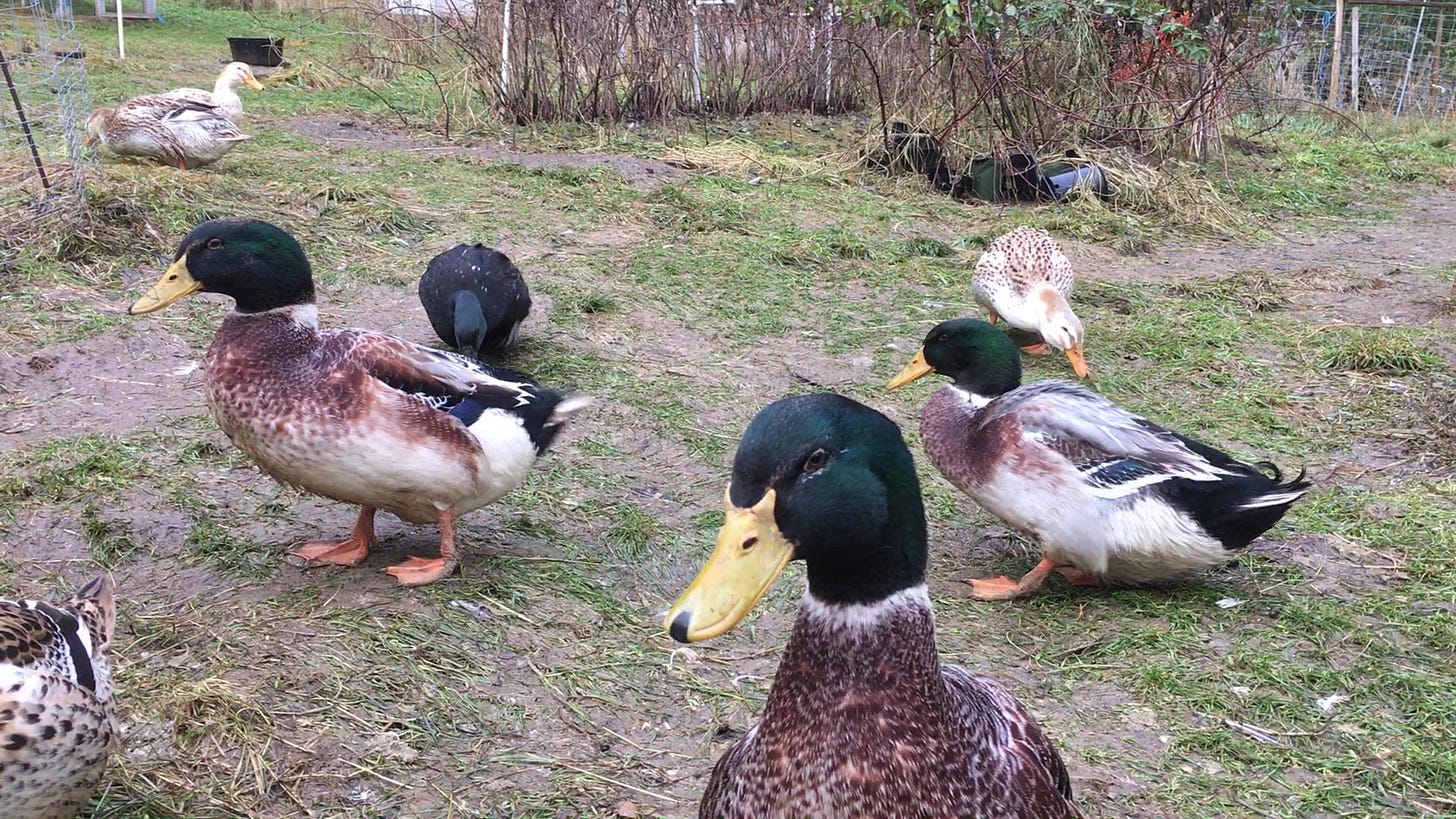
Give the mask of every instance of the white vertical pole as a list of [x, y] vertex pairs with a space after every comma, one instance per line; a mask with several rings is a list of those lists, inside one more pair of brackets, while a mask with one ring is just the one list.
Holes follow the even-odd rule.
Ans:
[[1336, 106], [1340, 101], [1342, 80], [1341, 61], [1344, 32], [1344, 26], [1345, 0], [1336, 0], [1332, 52], [1329, 80], [1327, 104], [1332, 107]]
[[701, 43], [701, 35], [698, 14], [698, 5], [697, 0], [688, 0], [691, 5], [693, 48], [693, 78], [695, 106], [701, 111], [702, 105]]
[[509, 95], [510, 79], [510, 57], [509, 52], [512, 15], [512, 0], [504, 0], [502, 23], [500, 82], [503, 98]]
[[1350, 97], [1353, 110], [1359, 112], [1360, 49], [1360, 18], [1361, 8], [1358, 4], [1352, 7], [1351, 18], [1351, 49], [1350, 58], [1351, 80]]
[[1400, 90], [1399, 100], [1393, 118], [1393, 122], [1397, 122], [1402, 112], [1406, 97], [1406, 93], [1413, 67], [1414, 56], [1416, 51], [1422, 29], [1426, 5], [1421, 7], [1411, 45], [1405, 70]]
[[825, 30], [825, 104], [827, 112], [832, 92], [832, 75], [833, 65], [832, 61], [833, 49], [832, 27], [836, 8], [832, 3], [826, 9], [824, 16]]
[[808, 28], [808, 49], [811, 59], [817, 58], [817, 43], [818, 27], [813, 24], [809, 11], [802, 14], [794, 13], [794, 17], [803, 19], [804, 23]]
[[818, 59], [818, 39], [819, 27], [814, 21], [812, 15], [812, 9], [808, 9], [800, 13], [792, 13], [793, 18], [802, 20], [802, 25], [808, 28], [808, 48], [809, 60], [817, 65]]
[[122, 0], [116, 0], [116, 19], [118, 39], [119, 59], [124, 61], [125, 55], [123, 19]]

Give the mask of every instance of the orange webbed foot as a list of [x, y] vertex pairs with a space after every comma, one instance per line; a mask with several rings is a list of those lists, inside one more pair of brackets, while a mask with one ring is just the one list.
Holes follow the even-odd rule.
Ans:
[[442, 579], [452, 573], [457, 565], [457, 561], [453, 559], [447, 561], [443, 558], [423, 558], [415, 556], [408, 559], [404, 562], [388, 568], [385, 571], [399, 582], [401, 586], [409, 587], [426, 585]]
[[343, 540], [326, 540], [306, 542], [294, 550], [292, 554], [305, 560], [311, 565], [330, 565], [353, 566], [358, 565], [367, 557], [370, 544], [362, 538], [351, 537]]
[[1021, 588], [1018, 583], [1005, 576], [989, 579], [972, 579], [968, 581], [972, 588], [972, 595], [974, 599], [987, 601], [992, 600], [1005, 600], [1016, 599], [1028, 596], [1030, 592]]
[[330, 540], [310, 541], [302, 544], [291, 553], [296, 556], [304, 559], [310, 566], [329, 565], [356, 566], [363, 561], [376, 541], [373, 523], [375, 511], [372, 507], [361, 507], [357, 521], [350, 537], [343, 540]]
[[1044, 558], [1030, 571], [1017, 581], [1013, 581], [1004, 576], [991, 579], [973, 579], [969, 581], [974, 599], [981, 600], [1007, 600], [1027, 597], [1038, 590], [1048, 575], [1057, 565], [1052, 560]]

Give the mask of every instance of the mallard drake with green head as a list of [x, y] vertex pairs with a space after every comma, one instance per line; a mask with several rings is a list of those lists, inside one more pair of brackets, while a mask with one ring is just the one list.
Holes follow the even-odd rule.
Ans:
[[1084, 328], [1068, 302], [1074, 283], [1073, 267], [1056, 242], [1043, 231], [1022, 225], [990, 242], [977, 261], [972, 278], [973, 298], [988, 312], [991, 323], [1004, 319], [1017, 343], [1027, 353], [1043, 355], [1054, 349], [1064, 352], [1079, 378], [1090, 375], [1083, 353]]
[[107, 652], [116, 621], [111, 581], [99, 577], [85, 585], [63, 603], [55, 604], [37, 600], [0, 600], [0, 799], [4, 816], [19, 819], [72, 819], [86, 806], [98, 788], [117, 737]]
[[790, 560], [804, 560], [809, 586], [771, 688], [761, 721], [716, 763], [699, 808], [700, 819], [823, 819], [849, 817], [940, 819], [1076, 819], [1069, 777], [1057, 752], [1025, 708], [997, 682], [939, 661], [932, 608], [926, 589], [927, 529], [915, 467], [898, 427], [882, 414], [840, 395], [820, 394], [786, 398], [767, 406], [747, 427], [735, 456], [732, 479], [725, 491], [725, 520], [711, 558], [666, 616], [665, 627], [678, 642], [703, 640], [726, 633], [750, 611]]
[[934, 394], [922, 412], [922, 442], [931, 461], [949, 481], [1006, 524], [1040, 540], [1044, 559], [1018, 582], [1004, 578], [971, 581], [978, 599], [1007, 599], [1031, 594], [1054, 569], [1081, 585], [1121, 585], [1163, 581], [1227, 563], [1234, 553], [1271, 528], [1310, 487], [1304, 472], [1286, 482], [1273, 464], [1259, 464], [1271, 474], [1131, 413], [1078, 384], [1050, 380], [1022, 385], [1020, 360], [1012, 340], [992, 326], [976, 319], [955, 319], [932, 328], [912, 362], [888, 385], [894, 390], [935, 371], [954, 381]]
[[220, 427], [260, 468], [278, 481], [329, 498], [362, 507], [350, 539], [306, 543], [294, 553], [315, 564], [358, 565], [375, 541], [373, 517], [380, 508], [414, 524], [439, 522], [440, 558], [415, 558], [386, 570], [404, 585], [423, 585], [445, 577], [458, 565], [453, 526], [458, 516], [487, 505], [519, 486], [573, 414], [590, 402], [582, 397], [566, 397], [514, 371], [491, 367], [469, 358], [364, 329], [320, 329], [310, 265], [298, 241], [277, 226], [254, 219], [216, 219], [199, 224], [181, 243], [163, 278], [131, 307], [131, 314], [152, 313], [200, 290], [233, 297], [237, 308], [224, 319], [205, 356], [207, 400]]
[[135, 107], [125, 104], [114, 109], [105, 108], [95, 111], [88, 121], [86, 144], [91, 145], [98, 141], [113, 154], [159, 160], [182, 169], [197, 168], [216, 162], [241, 142], [251, 138], [240, 132], [233, 121], [209, 106], [197, 102], [175, 101], [164, 109], [153, 107]]

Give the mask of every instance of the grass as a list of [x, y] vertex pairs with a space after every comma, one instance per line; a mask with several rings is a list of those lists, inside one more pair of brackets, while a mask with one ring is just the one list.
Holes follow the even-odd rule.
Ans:
[[1219, 279], [1197, 279], [1171, 284], [1168, 289], [1172, 295], [1197, 299], [1228, 308], [1250, 313], [1278, 310], [1289, 306], [1285, 282], [1276, 277], [1258, 270], [1244, 270]]
[[1456, 155], [1442, 129], [1430, 124], [1396, 129], [1379, 118], [1369, 117], [1355, 124], [1331, 118], [1296, 117], [1285, 120], [1284, 127], [1263, 138], [1265, 146], [1274, 148], [1270, 156], [1235, 156], [1220, 185], [1255, 213], [1271, 217], [1326, 221], [1353, 217], [1389, 216], [1392, 212], [1382, 197], [1370, 195], [1375, 191], [1407, 188], [1412, 182], [1449, 183], [1456, 175]]
[[[16, 352], [0, 400], [9, 433], [0, 440], [0, 586], [32, 595], [103, 569], [115, 574], [122, 606], [115, 655], [127, 741], [93, 810], [99, 819], [173, 819], [179, 816], [615, 816], [630, 801], [646, 816], [689, 816], [713, 760], [758, 718], [803, 582], [796, 565], [733, 635], [682, 651], [661, 634], [660, 615], [711, 548], [737, 436], [760, 406], [785, 394], [832, 388], [888, 412], [920, 452], [915, 420], [929, 390], [883, 391], [934, 322], [973, 312], [967, 280], [980, 247], [1017, 223], [1048, 227], [1080, 252], [1076, 307], [1086, 326], [1096, 389], [1130, 408], [1236, 453], [1309, 469], [1318, 489], [1234, 567], [1172, 589], [1090, 593], [1056, 585], [1027, 603], [997, 607], [965, 600], [962, 578], [1025, 571], [1033, 546], [1008, 535], [918, 458], [932, 531], [931, 582], [944, 656], [998, 676], [1029, 704], [1072, 764], [1087, 815], [1433, 816], [1451, 813], [1456, 780], [1451, 696], [1456, 499], [1450, 314], [1432, 306], [1450, 287], [1447, 259], [1402, 278], [1355, 266], [1290, 276], [1266, 265], [1248, 237], [1234, 234], [1215, 259], [1180, 245], [1178, 219], [1080, 201], [1065, 207], [1003, 209], [960, 205], [908, 182], [846, 173], [815, 160], [791, 121], [748, 121], [728, 148], [688, 152], [718, 125], [592, 136], [566, 126], [517, 135], [541, 148], [605, 147], [641, 157], [696, 156], [703, 171], [661, 183], [608, 169], [502, 164], [483, 154], [324, 146], [288, 126], [300, 114], [398, 123], [387, 104], [353, 83], [326, 81], [346, 36], [324, 20], [206, 10], [182, 3], [163, 26], [129, 26], [127, 64], [108, 59], [109, 27], [82, 23], [97, 101], [211, 77], [227, 33], [264, 29], [309, 44], [288, 49], [315, 67], [244, 98], [256, 139], [212, 170], [189, 172], [107, 162], [92, 182], [91, 225], [18, 262], [0, 314], [0, 344]], [[460, 521], [463, 573], [431, 588], [401, 592], [378, 570], [411, 554], [432, 554], [436, 532], [381, 516], [379, 552], [359, 568], [300, 571], [282, 558], [296, 541], [345, 533], [355, 510], [277, 487], [232, 447], [206, 412], [195, 367], [222, 314], [218, 302], [195, 298], [146, 320], [121, 313], [200, 218], [261, 213], [298, 235], [314, 263], [325, 324], [371, 326], [430, 343], [412, 288], [429, 257], [460, 241], [503, 247], [529, 276], [539, 308], [510, 364], [599, 400], [516, 493]], [[1296, 120], [1266, 137], [1274, 155], [1241, 157], [1190, 182], [1240, 196], [1259, 224], [1314, 229], [1306, 247], [1333, 241], [1327, 230], [1398, 213], [1403, 191], [1451, 178], [1449, 149], [1422, 129], [1364, 136], [1316, 121]], [[427, 90], [409, 78], [371, 85], [414, 122], [433, 120]], [[1385, 328], [1353, 323], [1386, 301], [1429, 319]], [[1062, 359], [1026, 359], [1027, 378], [1066, 377]], [[1151, 248], [1178, 263], [1173, 275], [1139, 255]]]
[[1348, 328], [1333, 328], [1320, 339], [1322, 352], [1320, 365], [1329, 369], [1384, 375], [1399, 375], [1434, 371], [1445, 367], [1442, 358], [1425, 346], [1429, 342], [1418, 333], [1401, 329]]

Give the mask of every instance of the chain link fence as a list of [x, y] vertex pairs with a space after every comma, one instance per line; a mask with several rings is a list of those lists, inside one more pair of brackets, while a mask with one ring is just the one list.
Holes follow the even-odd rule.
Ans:
[[83, 216], [85, 187], [84, 126], [90, 111], [89, 89], [84, 64], [84, 53], [75, 31], [69, 0], [0, 0], [0, 113], [0, 253], [63, 231]]

